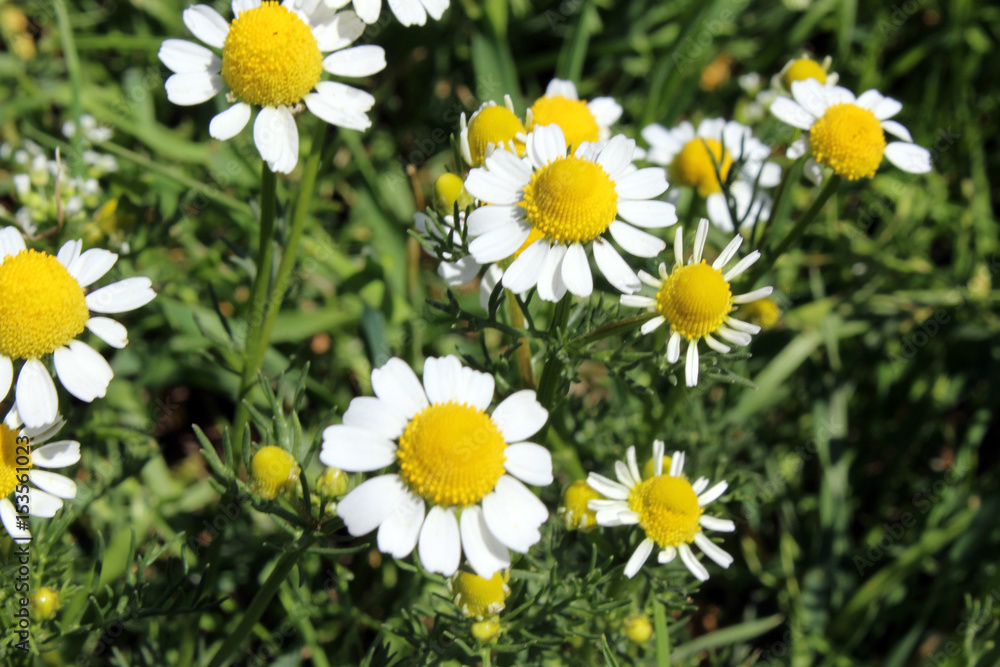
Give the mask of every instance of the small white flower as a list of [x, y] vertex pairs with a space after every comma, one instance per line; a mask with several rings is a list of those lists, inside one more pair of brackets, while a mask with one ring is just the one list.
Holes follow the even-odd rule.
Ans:
[[[389, 0], [388, 4], [396, 17], [404, 26], [424, 25], [428, 15], [435, 20], [440, 20], [444, 12], [449, 6], [451, 0]], [[353, 9], [364, 22], [370, 24], [376, 23], [380, 17], [382, 6], [382, 0], [353, 0]], [[303, 8], [310, 7], [325, 6], [331, 9], [339, 9], [347, 5], [352, 0], [303, 0], [299, 3]]]

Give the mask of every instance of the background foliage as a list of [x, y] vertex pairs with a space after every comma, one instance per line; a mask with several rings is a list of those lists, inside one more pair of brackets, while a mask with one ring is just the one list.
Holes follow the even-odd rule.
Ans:
[[[917, 177], [892, 169], [845, 188], [772, 273], [785, 315], [733, 370], [755, 381], [758, 390], [717, 383], [686, 391], [652, 369], [610, 376], [599, 361], [584, 362], [550, 432], [558, 480], [541, 495], [551, 509], [571, 477], [565, 448], [577, 449], [584, 469], [605, 472], [631, 443], [645, 454], [654, 436], [686, 451], [698, 474], [731, 480], [727, 506], [739, 530], [725, 541], [737, 562], [696, 590], [679, 565], [625, 584], [619, 568], [634, 546], [616, 531], [610, 541], [563, 531], [554, 515], [532, 557], [518, 562], [496, 664], [664, 664], [701, 665], [997, 665], [997, 610], [1000, 603], [998, 461], [998, 227], [992, 211], [998, 165], [996, 58], [1000, 9], [969, 0], [884, 3], [826, 0], [596, 1], [456, 0], [441, 22], [403, 30], [387, 10], [363, 38], [386, 47], [389, 67], [374, 79], [374, 128], [366, 134], [330, 131], [302, 254], [263, 365], [280, 398], [253, 396], [268, 429], [280, 404], [292, 426], [273, 435], [290, 443], [300, 420], [304, 475], [314, 485], [318, 434], [359, 394], [370, 392], [369, 369], [395, 354], [419, 368], [423, 357], [460, 351], [499, 373], [505, 390], [517, 372], [498, 352], [508, 342], [494, 330], [485, 335], [491, 356], [424, 300], [447, 300], [433, 263], [407, 234], [437, 175], [456, 166], [449, 137], [462, 113], [509, 92], [521, 112], [555, 74], [576, 81], [583, 96], [612, 95], [626, 107], [622, 127], [634, 137], [645, 123], [745, 113], [738, 74], [760, 72], [765, 79], [803, 49], [832, 56], [843, 85], [857, 91], [873, 87], [905, 103], [900, 119], [934, 155], [935, 172]], [[11, 632], [0, 637], [4, 664], [208, 664], [292, 539], [274, 508], [213, 480], [193, 424], [222, 452], [222, 431], [233, 414], [255, 237], [259, 160], [247, 131], [228, 143], [209, 140], [208, 122], [221, 106], [175, 107], [162, 92], [167, 71], [155, 57], [163, 38], [187, 36], [176, 0], [13, 1], [0, 6], [5, 50], [0, 53], [0, 135], [15, 146], [29, 140], [71, 156], [85, 140], [60, 134], [62, 122], [88, 112], [115, 134], [93, 148], [117, 157], [120, 169], [102, 180], [102, 214], [67, 226], [57, 241], [83, 236], [89, 245], [129, 244], [116, 270], [151, 276], [160, 294], [154, 303], [128, 318], [131, 344], [112, 358], [116, 376], [106, 399], [87, 406], [66, 401], [68, 418], [85, 451], [76, 473], [80, 494], [57, 519], [36, 526], [32, 585], [60, 591], [57, 619], [33, 624], [34, 655], [13, 650]], [[441, 580], [376, 553], [372, 539], [350, 540], [343, 530], [326, 536], [300, 557], [236, 658], [238, 664], [478, 664], [482, 655]], [[639, 610], [670, 631], [670, 645], [635, 645], [623, 636], [622, 622]], [[12, 542], [4, 539], [1, 606], [14, 610]], [[296, 174], [279, 180], [279, 243], [297, 190]], [[6, 225], [16, 206], [9, 159], [0, 170]], [[785, 130], [769, 117], [758, 132], [782, 152]], [[804, 181], [791, 193], [800, 212], [814, 192]], [[477, 311], [477, 290], [458, 292], [463, 309]], [[315, 118], [299, 118], [305, 145]]]

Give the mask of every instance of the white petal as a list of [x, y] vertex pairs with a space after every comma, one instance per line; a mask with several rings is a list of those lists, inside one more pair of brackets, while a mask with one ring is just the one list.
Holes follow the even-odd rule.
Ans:
[[661, 564], [666, 564], [672, 562], [676, 558], [677, 554], [677, 548], [670, 546], [658, 553], [658, 562]]
[[698, 500], [699, 506], [703, 507], [718, 499], [718, 498], [724, 494], [728, 487], [728, 483], [725, 481], [720, 481], [708, 490], [698, 496]]
[[47, 468], [63, 468], [77, 463], [80, 459], [80, 443], [75, 441], [59, 441], [36, 447], [32, 451], [32, 465]]
[[695, 577], [702, 581], [707, 581], [709, 577], [707, 569], [699, 562], [687, 543], [681, 543], [678, 548], [681, 559]]
[[515, 225], [524, 218], [522, 207], [507, 205], [486, 205], [475, 209], [470, 214], [468, 220], [468, 231], [471, 236], [476, 237], [504, 227]]
[[671, 333], [671, 335], [668, 341], [667, 350], [667, 360], [671, 363], [676, 363], [680, 357], [681, 336], [676, 331]]
[[322, 464], [351, 472], [364, 472], [378, 470], [391, 464], [396, 458], [396, 446], [389, 440], [369, 430], [347, 425], [334, 425], [326, 428], [323, 433], [323, 444], [319, 457]]
[[521, 294], [537, 284], [545, 258], [550, 249], [549, 243], [542, 238], [528, 246], [514, 261], [503, 274], [502, 282], [506, 288], [517, 294]]
[[86, 327], [93, 333], [110, 346], [120, 349], [125, 347], [128, 343], [127, 330], [125, 326], [113, 319], [104, 317], [92, 317], [86, 322]]
[[740, 275], [760, 258], [760, 252], [756, 250], [743, 258], [735, 265], [730, 269], [724, 273], [724, 279], [728, 282]]
[[449, 262], [443, 261], [438, 265], [437, 274], [450, 285], [463, 285], [470, 282], [478, 275], [481, 265], [476, 262], [474, 257], [470, 256], [466, 256], [454, 262]]
[[646, 561], [651, 553], [655, 544], [654, 540], [650, 538], [646, 538], [640, 544], [627, 562], [624, 572], [626, 577], [631, 578], [635, 576]]
[[441, 358], [430, 358], [426, 359], [423, 371], [423, 384], [429, 402], [433, 404], [451, 401], [462, 402], [463, 398], [464, 382], [462, 376], [462, 365], [457, 357], [451, 355]]
[[425, 505], [423, 499], [405, 488], [392, 509], [379, 526], [377, 537], [378, 550], [398, 558], [404, 558], [412, 552], [416, 545], [425, 518]]
[[28, 502], [28, 513], [32, 516], [47, 518], [52, 518], [63, 506], [63, 501], [58, 497], [36, 488], [28, 487], [28, 493], [29, 497]]
[[491, 374], [477, 371], [463, 366], [462, 373], [464, 388], [462, 400], [468, 404], [484, 411], [488, 408], [492, 401], [495, 388], [495, 380]]
[[336, 13], [332, 21], [318, 26], [313, 29], [313, 35], [321, 52], [326, 53], [344, 48], [354, 42], [364, 32], [365, 26], [355, 12], [349, 10]]
[[544, 426], [548, 416], [548, 412], [537, 400], [534, 390], [522, 390], [512, 394], [499, 404], [490, 417], [508, 443], [514, 443], [522, 441], [534, 435]]
[[403, 498], [407, 490], [397, 474], [380, 476], [367, 480], [347, 494], [337, 505], [337, 514], [344, 522], [350, 534], [356, 537], [370, 533], [384, 522]]
[[8, 357], [0, 356], [0, 400], [5, 399], [9, 392], [13, 379], [13, 366], [12, 362]]
[[840, 92], [831, 93], [831, 91], [820, 84], [814, 79], [792, 82], [791, 89], [793, 97], [798, 104], [814, 117], [819, 118], [823, 116], [826, 110], [832, 103], [836, 103], [835, 98], [841, 96]]
[[641, 288], [641, 283], [636, 275], [610, 242], [602, 238], [596, 238], [593, 243], [593, 252], [595, 261], [602, 274], [614, 288], [626, 294], [634, 292]]
[[299, 138], [295, 120], [288, 107], [264, 107], [258, 114], [253, 130], [254, 142], [262, 158], [274, 173], [290, 173], [297, 164], [299, 149]]
[[912, 137], [907, 129], [898, 122], [890, 120], [886, 120], [881, 123], [883, 130], [908, 142], [912, 142]]
[[702, 260], [705, 245], [709, 229], [709, 221], [703, 217], [699, 222], [696, 234], [693, 248], [692, 263], [698, 263]]
[[388, 3], [394, 14], [403, 26], [407, 26], [418, 25], [423, 26], [426, 22], [426, 12], [419, 0], [388, 0]]
[[587, 482], [590, 487], [607, 498], [615, 500], [625, 500], [629, 497], [630, 489], [597, 473], [590, 473], [587, 478]]
[[567, 287], [561, 278], [561, 265], [567, 249], [565, 245], [558, 244], [552, 246], [542, 262], [538, 282], [538, 295], [543, 301], [558, 302], [565, 294]]
[[810, 129], [815, 121], [815, 118], [801, 106], [789, 98], [780, 97], [770, 106], [770, 112], [776, 117], [783, 122], [797, 128], [806, 130]]
[[883, 121], [892, 117], [899, 113], [902, 108], [902, 104], [898, 101], [892, 98], [884, 97], [870, 109], [878, 120]]
[[31, 482], [40, 489], [60, 498], [65, 499], [72, 499], [76, 497], [77, 491], [77, 486], [74, 481], [62, 475], [45, 470], [33, 469], [28, 472], [28, 476]]
[[104, 397], [113, 375], [111, 367], [102, 355], [87, 344], [77, 340], [72, 340], [67, 345], [56, 349], [53, 354], [54, 367], [61, 383], [72, 395], [84, 402], [91, 402], [95, 399]]
[[502, 475], [494, 491], [484, 497], [482, 503], [485, 520], [490, 532], [502, 543], [512, 550], [525, 554], [540, 538], [539, 526], [548, 518], [548, 512], [543, 503], [520, 482], [508, 475]]
[[625, 306], [629, 307], [648, 308], [656, 307], [656, 299], [648, 296], [623, 294], [620, 298], [620, 303]]
[[665, 170], [658, 167], [640, 169], [620, 177], [615, 181], [615, 189], [619, 197], [626, 199], [641, 200], [652, 199], [662, 194], [668, 187]]
[[635, 256], [648, 258], [655, 257], [666, 248], [666, 244], [663, 240], [616, 219], [610, 224], [609, 229], [614, 240], [626, 251]]
[[[726, 340], [736, 345], [745, 346], [749, 345], [751, 341], [751, 337], [748, 333], [731, 329], [722, 325], [716, 332], [720, 336]], [[732, 317], [728, 319], [732, 322]]]
[[209, 125], [209, 135], [220, 141], [225, 141], [239, 134], [249, 121], [251, 114], [251, 106], [245, 103], [239, 102], [231, 106], [226, 110], [214, 116]]
[[732, 298], [733, 304], [742, 304], [749, 303], [768, 297], [773, 291], [773, 286], [766, 286], [741, 295], [737, 295]]
[[111, 284], [89, 293], [85, 298], [87, 306], [91, 311], [107, 314], [114, 314], [126, 312], [136, 309], [148, 303], [154, 299], [156, 294], [152, 287], [152, 281], [146, 277], [132, 277]]
[[786, 157], [793, 159], [797, 159], [803, 155], [805, 155], [808, 149], [808, 145], [804, 138], [801, 138], [796, 140], [790, 145], [786, 151]]
[[593, 290], [593, 278], [586, 252], [581, 244], [575, 243], [568, 247], [561, 266], [561, 277], [570, 293], [580, 297], [589, 297]]
[[[635, 148], [635, 140], [627, 138], [623, 135], [616, 135], [608, 141], [595, 161], [606, 171], [613, 182], [631, 165], [631, 161]], [[666, 189], [664, 177], [664, 190]]]
[[232, 0], [231, 7], [234, 18], [238, 18], [240, 13], [253, 9], [260, 6], [260, 0]]
[[620, 484], [627, 487], [632, 488], [639, 483], [640, 479], [634, 477], [626, 464], [621, 461], [616, 461], [614, 467], [616, 476]]
[[429, 15], [436, 20], [439, 20], [449, 5], [449, 0], [421, 0]]
[[495, 573], [510, 566], [510, 555], [507, 549], [490, 531], [485, 520], [482, 508], [476, 504], [462, 510], [460, 521], [461, 542], [466, 557], [470, 565], [479, 576], [488, 579], [492, 577]]
[[461, 544], [458, 524], [453, 509], [433, 506], [428, 513], [420, 534], [418, 552], [423, 567], [429, 572], [450, 576], [458, 569], [461, 556]]
[[379, 398], [362, 396], [352, 399], [342, 419], [343, 425], [358, 429], [362, 429], [385, 440], [393, 440], [402, 434], [407, 424], [407, 419], [391, 408]]
[[551, 484], [553, 480], [552, 469], [552, 460], [550, 452], [540, 445], [529, 442], [521, 442], [508, 446], [504, 451], [506, 459], [504, 464], [506, 471], [528, 484], [539, 486], [545, 486]]
[[326, 57], [323, 62], [323, 66], [326, 71], [337, 76], [350, 77], [364, 77], [372, 75], [381, 71], [386, 67], [385, 52], [382, 47], [374, 45], [362, 45], [337, 51]]
[[686, 385], [689, 387], [697, 386], [699, 373], [699, 358], [696, 339], [689, 342], [686, 355], [685, 372]]
[[720, 342], [709, 334], [706, 334], [703, 338], [708, 346], [713, 350], [722, 354], [730, 353], [731, 348]]
[[172, 74], [165, 83], [165, 88], [169, 102], [183, 106], [189, 106], [202, 103], [210, 99], [223, 90], [224, 86], [223, 80], [220, 75], [201, 72]]
[[527, 154], [536, 168], [541, 168], [557, 158], [565, 157], [567, 152], [566, 140], [562, 130], [558, 125], [537, 127], [528, 135], [526, 145]]
[[708, 557], [723, 568], [728, 568], [734, 561], [733, 557], [709, 539], [703, 532], [700, 531], [694, 535], [694, 541]]
[[682, 475], [686, 459], [686, 453], [676, 450], [671, 458], [671, 463], [669, 473], [670, 477], [679, 477]]
[[720, 192], [710, 194], [706, 199], [706, 208], [708, 217], [715, 226], [724, 232], [731, 232], [735, 229], [729, 207], [724, 194]]
[[568, 80], [553, 78], [546, 87], [545, 96], [549, 97], [560, 96], [570, 100], [578, 100], [578, 94], [574, 83]]
[[518, 223], [501, 227], [476, 238], [469, 245], [469, 250], [479, 264], [488, 264], [502, 260], [508, 257], [521, 247], [530, 233], [530, 225], [525, 221], [519, 221]]
[[[358, 131], [364, 131], [371, 125], [371, 121], [366, 112], [343, 104], [335, 97], [318, 93], [310, 93], [304, 96], [303, 100], [309, 111], [319, 118], [333, 125]], [[317, 87], [321, 84], [330, 83], [337, 85], [344, 85], [334, 82], [318, 82]]]
[[166, 39], [162, 44], [158, 54], [159, 59], [174, 73], [208, 72], [216, 73], [221, 70], [221, 60], [212, 52], [203, 46], [186, 40], [176, 39]]
[[654, 440], [653, 447], [654, 476], [659, 476], [663, 474], [663, 461], [665, 454], [665, 443], [661, 440]]
[[67, 268], [68, 272], [73, 276], [82, 287], [86, 287], [102, 277], [113, 267], [119, 255], [103, 249], [92, 248], [79, 255]]
[[0, 519], [11, 538], [18, 543], [28, 542], [31, 538], [30, 533], [27, 529], [18, 527], [18, 516], [13, 504], [7, 497], [0, 498]]
[[229, 30], [229, 24], [217, 11], [206, 5], [198, 4], [190, 7], [182, 12], [183, 21], [190, 31], [201, 41], [215, 48], [222, 49]]
[[55, 386], [52, 379], [44, 365], [37, 359], [30, 359], [24, 363], [19, 373], [15, 389], [15, 400], [19, 416], [27, 427], [34, 428], [41, 427], [51, 423], [58, 418], [58, 400]]
[[407, 420], [426, 407], [428, 403], [426, 395], [420, 382], [411, 368], [402, 360], [394, 357], [381, 367], [372, 371], [372, 387], [374, 392], [384, 403], [389, 408]]
[[703, 492], [708, 488], [709, 482], [708, 478], [704, 477], [700, 477], [692, 484], [692, 488], [695, 494], [699, 494]]
[[917, 174], [928, 173], [932, 168], [930, 152], [922, 147], [911, 143], [901, 142], [892, 142], [885, 149], [885, 157], [897, 167], [907, 172]]
[[598, 97], [588, 101], [587, 106], [597, 123], [601, 127], [607, 127], [615, 123], [621, 116], [623, 112], [623, 108], [612, 97]]
[[641, 335], [647, 335], [657, 329], [665, 323], [666, 319], [662, 316], [657, 315], [657, 316], [643, 323], [643, 324], [640, 328]]
[[367, 24], [373, 24], [378, 20], [381, 8], [382, 0], [353, 0], [353, 6], [359, 17]]
[[699, 520], [701, 526], [708, 529], [723, 532], [735, 532], [735, 524], [733, 521], [726, 519], [721, 519], [703, 514]]
[[26, 249], [26, 246], [22, 235], [16, 228], [8, 226], [0, 230], [0, 264], [2, 264], [2, 259], [8, 256], [16, 254]]
[[621, 199], [618, 203], [618, 216], [628, 222], [644, 228], [662, 228], [670, 226], [677, 222], [676, 207], [671, 203], [657, 200], [639, 201], [628, 199]]

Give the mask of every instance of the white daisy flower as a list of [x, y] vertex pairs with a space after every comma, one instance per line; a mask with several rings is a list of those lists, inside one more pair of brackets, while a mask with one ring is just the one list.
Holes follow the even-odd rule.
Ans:
[[492, 101], [484, 102], [471, 116], [467, 122], [464, 111], [460, 119], [460, 146], [464, 160], [472, 167], [482, 166], [485, 159], [498, 147], [502, 147], [523, 157], [525, 153], [526, 132], [524, 125], [515, 113], [510, 95], [505, 95], [503, 107]]
[[637, 464], [635, 448], [629, 446], [626, 462], [617, 462], [615, 466], [617, 482], [596, 473], [590, 473], [587, 483], [607, 500], [589, 500], [588, 507], [596, 512], [596, 522], [601, 526], [639, 525], [646, 536], [628, 561], [624, 573], [629, 579], [636, 575], [655, 548], [659, 548], [658, 563], [670, 563], [679, 554], [683, 563], [695, 577], [702, 581], [709, 579], [708, 571], [697, 558], [690, 545], [695, 544], [712, 560], [723, 568], [729, 568], [734, 558], [704, 535], [704, 529], [733, 533], [735, 525], [732, 521], [705, 515], [703, 508], [721, 496], [729, 486], [724, 480], [709, 488], [709, 479], [701, 477], [692, 484], [683, 476], [685, 455], [678, 450], [669, 460], [670, 470], [664, 475], [664, 443], [658, 440], [653, 442], [653, 476], [643, 480]]
[[699, 196], [705, 198], [708, 215], [711, 221], [723, 231], [734, 231], [734, 225], [719, 177], [726, 180], [734, 163], [738, 165], [739, 173], [730, 187], [741, 226], [751, 226], [757, 214], [769, 209], [769, 198], [759, 189], [775, 187], [781, 180], [781, 167], [768, 160], [772, 151], [754, 136], [751, 129], [737, 122], [718, 118], [702, 120], [697, 129], [687, 120], [669, 130], [658, 124], [652, 124], [642, 129], [642, 136], [650, 146], [645, 158], [652, 163], [668, 166], [670, 181], [674, 186], [681, 185], [696, 189]]
[[[451, 0], [389, 0], [389, 6], [398, 20], [405, 26], [424, 25], [429, 14], [434, 20], [440, 20], [444, 12], [449, 6]], [[377, 22], [380, 16], [382, 7], [382, 0], [353, 0], [353, 9], [365, 23], [370, 24]], [[302, 5], [310, 6], [323, 5], [332, 9], [339, 9], [347, 5], [352, 0], [300, 0]]]
[[[59, 416], [51, 423], [35, 428], [23, 428], [16, 408], [13, 408], [0, 425], [0, 519], [11, 538], [18, 543], [30, 542], [31, 537], [24, 520], [17, 518], [19, 514], [50, 518], [63, 506], [63, 500], [75, 498], [77, 491], [76, 482], [62, 475], [41, 469], [61, 468], [75, 464], [80, 460], [80, 442], [65, 440], [44, 444], [61, 429], [66, 422]], [[26, 494], [18, 489], [19, 485], [28, 489]]]
[[158, 58], [175, 73], [164, 83], [169, 101], [184, 106], [204, 103], [228, 87], [227, 99], [234, 104], [213, 118], [208, 129], [214, 139], [227, 140], [238, 134], [250, 120], [252, 104], [261, 108], [254, 123], [254, 140], [260, 154], [273, 172], [288, 173], [297, 165], [299, 138], [294, 115], [304, 107], [326, 122], [349, 129], [364, 130], [372, 124], [367, 115], [375, 100], [367, 93], [339, 82], [321, 80], [324, 71], [342, 77], [365, 77], [381, 71], [386, 65], [383, 48], [373, 45], [345, 48], [361, 35], [365, 25], [352, 10], [334, 13], [325, 6], [310, 14], [272, 0], [232, 0], [234, 19], [230, 23], [208, 5], [196, 4], [183, 11], [183, 22], [200, 41], [221, 52], [221, 56], [199, 44], [179, 39], [164, 40]]
[[688, 342], [685, 364], [686, 386], [697, 386], [699, 373], [698, 341], [703, 339], [710, 348], [720, 353], [729, 353], [730, 347], [713, 337], [714, 333], [734, 345], [747, 346], [751, 340], [751, 334], [759, 333], [760, 327], [734, 318], [730, 314], [735, 305], [747, 303], [769, 296], [773, 289], [770, 285], [742, 295], [732, 296], [730, 281], [741, 274], [759, 259], [761, 253], [755, 250], [726, 271], [725, 267], [735, 255], [744, 238], [737, 234], [711, 266], [702, 258], [709, 224], [707, 219], [702, 219], [698, 227], [692, 256], [686, 265], [683, 260], [683, 234], [681, 228], [677, 230], [674, 243], [675, 265], [669, 273], [664, 262], [659, 265], [659, 278], [642, 271], [638, 274], [644, 284], [657, 290], [655, 297], [626, 294], [621, 297], [621, 303], [626, 306], [646, 308], [657, 315], [642, 325], [641, 332], [646, 335], [668, 322], [672, 331], [667, 346], [667, 360], [674, 364], [680, 359], [682, 338]]
[[325, 429], [320, 460], [326, 465], [352, 472], [374, 471], [398, 463], [395, 472], [367, 480], [342, 499], [336, 508], [352, 536], [364, 535], [378, 528], [378, 548], [400, 559], [409, 555], [416, 546], [424, 569], [450, 576], [458, 569], [462, 551], [476, 574], [487, 579], [510, 565], [509, 549], [523, 554], [540, 539], [539, 528], [549, 515], [545, 506], [524, 484], [548, 485], [553, 481], [551, 454], [540, 445], [525, 441], [544, 427], [548, 414], [530, 390], [515, 392], [487, 414], [494, 392], [494, 377], [462, 366], [455, 356], [425, 360], [423, 386], [407, 364], [396, 357], [371, 373], [375, 397], [354, 398], [340, 424]]
[[66, 242], [56, 255], [27, 249], [20, 233], [12, 227], [0, 228], [0, 401], [8, 395], [14, 378], [14, 360], [25, 360], [17, 376], [15, 403], [21, 418], [29, 428], [37, 428], [56, 421], [58, 410], [56, 387], [42, 358], [51, 355], [56, 374], [69, 393], [87, 403], [104, 396], [113, 374], [111, 367], [101, 354], [77, 338], [86, 328], [112, 347], [123, 348], [128, 342], [126, 328], [116, 320], [90, 313], [116, 314], [133, 310], [150, 302], [156, 296], [147, 277], [128, 278], [87, 293], [86, 288], [106, 274], [115, 264], [119, 255], [102, 249], [92, 249], [82, 252], [82, 240]]
[[636, 142], [619, 134], [607, 142], [579, 144], [573, 155], [567, 155], [567, 143], [560, 127], [553, 125], [538, 128], [527, 136], [525, 160], [508, 150], [498, 149], [486, 161], [484, 167], [473, 169], [466, 180], [466, 191], [487, 204], [476, 209], [469, 215], [470, 252], [481, 265], [498, 262], [519, 253], [503, 274], [503, 286], [519, 294], [537, 285], [539, 298], [558, 302], [567, 291], [584, 298], [593, 292], [593, 279], [585, 247], [591, 243], [597, 266], [612, 285], [627, 294], [641, 287], [637, 276], [604, 236], [609, 235], [631, 255], [654, 258], [665, 246], [664, 241], [633, 226], [660, 228], [674, 224], [677, 219], [673, 204], [653, 199], [664, 192], [668, 185], [663, 168], [634, 169], [631, 164]]
[[[901, 103], [874, 90], [868, 90], [856, 98], [852, 92], [839, 86], [825, 87], [813, 79], [791, 83], [793, 99], [784, 97], [774, 100], [770, 112], [783, 122], [809, 132], [805, 137], [793, 143], [786, 154], [794, 159], [808, 152], [813, 157], [806, 166], [806, 174], [818, 183], [822, 178], [821, 165], [830, 167], [834, 172], [849, 180], [873, 177], [884, 157], [900, 169], [915, 174], [926, 173], [931, 170], [930, 153], [925, 148], [915, 145], [908, 130], [898, 122], [889, 120], [903, 108]], [[885, 132], [904, 140], [886, 144]]]
[[575, 85], [569, 80], [553, 79], [548, 85], [544, 95], [536, 100], [527, 112], [525, 126], [529, 132], [540, 126], [557, 125], [562, 128], [567, 143], [574, 148], [585, 142], [593, 142], [610, 138], [611, 134], [610, 127], [622, 116], [622, 107], [611, 97], [599, 97], [589, 101], [580, 100]]
[[787, 92], [795, 81], [803, 81], [812, 78], [825, 87], [835, 87], [839, 79], [839, 73], [829, 71], [833, 59], [828, 55], [820, 62], [814, 60], [804, 52], [801, 57], [789, 60], [778, 73], [771, 78], [771, 85], [773, 89]]

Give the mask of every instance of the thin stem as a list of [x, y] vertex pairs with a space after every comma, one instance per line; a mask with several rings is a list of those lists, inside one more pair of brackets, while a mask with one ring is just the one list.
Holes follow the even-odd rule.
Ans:
[[[551, 413], [556, 391], [558, 386], [562, 369], [562, 363], [557, 354], [551, 352], [543, 368], [538, 385], [538, 401]], [[568, 293], [562, 300], [557, 303], [549, 330], [554, 338], [558, 336], [559, 330], [564, 329], [568, 320], [571, 307], [571, 297]]]
[[624, 334], [638, 328], [643, 324], [657, 316], [657, 312], [647, 312], [603, 325], [589, 332], [570, 341], [570, 346], [575, 347], [581, 347], [615, 335]]
[[657, 658], [656, 663], [658, 667], [669, 667], [670, 663], [671, 644], [664, 606], [658, 599], [654, 599], [654, 626], [656, 637], [656, 654]]
[[815, 219], [826, 203], [836, 192], [841, 180], [839, 175], [834, 174], [827, 181], [808, 209], [802, 215], [788, 234], [773, 251], [768, 251], [756, 267], [748, 284], [752, 284], [773, 267], [774, 263], [800, 239], [808, 225]]
[[265, 304], [270, 278], [273, 257], [277, 178], [264, 161], [262, 165], [261, 192], [261, 215], [255, 279], [252, 286], [248, 312], [246, 318], [247, 329], [242, 357], [242, 373], [238, 394], [236, 398], [237, 408], [233, 421], [234, 433], [232, 441], [236, 460], [240, 460], [240, 450], [243, 440], [243, 434], [248, 416], [243, 400], [256, 376], [258, 367], [252, 362], [260, 342]]
[[[516, 352], [519, 369], [525, 389], [532, 389], [536, 387], [531, 362], [530, 342], [527, 338], [512, 337], [511, 343], [515, 345], [521, 342]], [[512, 327], [519, 330], [524, 328], [525, 323], [524, 316], [515, 294], [509, 290], [505, 290], [506, 304]]]

